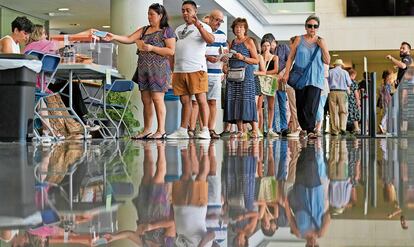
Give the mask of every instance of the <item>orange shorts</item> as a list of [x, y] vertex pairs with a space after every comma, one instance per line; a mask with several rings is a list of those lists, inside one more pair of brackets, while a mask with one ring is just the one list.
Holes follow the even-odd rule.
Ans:
[[177, 205], [182, 206], [186, 205], [199, 206], [206, 206], [208, 202], [208, 181], [191, 181], [193, 180], [185, 181], [180, 180], [173, 183], [172, 192], [172, 201], [173, 205]]
[[208, 77], [207, 72], [203, 71], [196, 71], [198, 72], [184, 73], [173, 73], [172, 82], [173, 91], [176, 96], [189, 95], [193, 95], [201, 93], [208, 93]]

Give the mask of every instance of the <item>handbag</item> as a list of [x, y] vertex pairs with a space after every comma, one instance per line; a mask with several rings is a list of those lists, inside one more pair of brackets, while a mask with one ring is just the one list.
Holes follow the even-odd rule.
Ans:
[[[277, 78], [276, 76], [268, 75], [259, 75], [258, 77], [260, 82], [260, 86], [261, 92], [263, 95], [272, 96], [274, 96], [278, 87]], [[266, 66], [265, 71], [267, 71], [270, 63], [271, 62], [274, 56], [272, 55], [271, 59], [268, 62]]]
[[317, 53], [319, 49], [319, 46], [317, 46], [317, 47], [313, 53], [311, 58], [307, 66], [304, 68], [297, 66], [295, 62], [290, 72], [289, 77], [287, 84], [295, 89], [301, 89], [305, 86], [305, 82], [304, 82], [300, 80], [304, 78], [303, 77], [307, 72], [309, 70], [312, 63], [315, 58]]
[[227, 79], [228, 81], [237, 82], [243, 82], [245, 78], [245, 72], [246, 68], [245, 67], [241, 67], [239, 68], [231, 68], [228, 70]]
[[[227, 76], [227, 80], [233, 82], [243, 82], [245, 78], [246, 67], [231, 68], [231, 66], [228, 70]], [[232, 48], [234, 41], [234, 39], [231, 43], [230, 49], [231, 48]]]

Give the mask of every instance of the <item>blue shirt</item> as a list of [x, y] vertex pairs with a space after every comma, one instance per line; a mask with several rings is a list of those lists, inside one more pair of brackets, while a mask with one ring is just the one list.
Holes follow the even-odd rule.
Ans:
[[[321, 49], [318, 49], [315, 57], [306, 75], [304, 75], [305, 79], [305, 86], [313, 86], [319, 88], [323, 91], [324, 85], [324, 66], [322, 58], [322, 54]], [[303, 36], [300, 36], [301, 40], [298, 46], [296, 51], [295, 62], [296, 65], [302, 68], [306, 68], [311, 58], [314, 51], [318, 47], [316, 43], [311, 43], [307, 42]]]
[[351, 80], [348, 72], [340, 67], [341, 66], [336, 66], [336, 67], [330, 70], [329, 71], [329, 77], [328, 79], [330, 90], [347, 90], [347, 88], [351, 86], [352, 82]]
[[277, 45], [276, 50], [276, 54], [274, 55], [277, 55], [279, 59], [278, 66], [279, 66], [279, 70], [278, 73], [283, 70], [286, 66], [286, 63], [288, 59], [290, 53], [290, 49], [288, 45], [284, 44], [279, 44], [281, 45]]

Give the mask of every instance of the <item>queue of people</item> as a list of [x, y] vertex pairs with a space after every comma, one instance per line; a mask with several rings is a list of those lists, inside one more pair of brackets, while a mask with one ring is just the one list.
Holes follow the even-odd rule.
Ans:
[[[224, 17], [222, 11], [214, 10], [201, 21], [197, 18], [198, 11], [197, 4], [190, 0], [182, 2], [182, 16], [184, 23], [174, 30], [170, 25], [165, 7], [157, 2], [148, 7], [148, 25], [139, 28], [130, 35], [120, 35], [109, 33], [102, 40], [136, 45], [138, 57], [137, 68], [132, 80], [138, 84], [143, 105], [143, 130], [131, 138], [136, 139], [182, 139], [193, 138], [208, 139], [229, 136], [242, 139], [267, 137], [276, 139], [280, 135], [292, 138], [304, 137], [313, 139], [321, 136], [325, 110], [325, 102], [329, 102], [330, 128], [330, 135], [345, 135], [349, 124], [353, 133], [359, 134], [361, 95], [359, 88], [355, 81], [356, 75], [355, 70], [345, 71], [343, 62], [340, 58], [333, 63], [334, 68], [329, 70], [330, 56], [326, 41], [317, 34], [321, 25], [319, 17], [312, 15], [305, 20], [305, 34], [292, 37], [290, 45], [280, 44], [270, 32], [262, 37], [259, 48], [253, 38], [248, 36], [249, 27], [247, 19], [237, 17], [230, 26], [236, 38], [228, 42], [226, 34], [219, 29]], [[32, 33], [33, 25], [26, 17], [18, 17], [12, 24], [12, 34], [0, 39], [0, 53], [20, 53], [19, 44], [29, 41], [25, 50], [36, 49], [45, 52], [55, 52], [58, 48], [53, 42], [46, 40], [46, 35], [42, 26]], [[389, 55], [387, 57], [399, 70], [395, 83], [391, 77], [384, 78], [385, 83], [378, 104], [386, 114], [389, 97], [394, 92], [390, 88], [397, 87], [405, 69], [412, 61], [410, 54], [411, 46], [406, 42], [402, 42], [400, 52], [402, 62]], [[164, 96], [171, 85], [182, 106], [180, 126], [172, 133], [166, 133], [165, 127], [166, 111]], [[262, 95], [261, 75], [278, 79], [277, 88], [273, 95]], [[217, 113], [217, 100], [223, 97], [224, 121], [224, 130], [220, 135], [216, 133]], [[76, 101], [78, 115], [83, 116], [87, 113], [81, 99]], [[151, 128], [154, 115], [154, 107], [158, 127], [153, 134]], [[381, 132], [386, 133], [385, 116], [379, 126]], [[263, 119], [263, 105], [268, 105], [264, 112], [268, 115]], [[225, 86], [224, 95], [220, 96], [223, 82]], [[388, 86], [391, 80], [394, 86]], [[234, 131], [233, 123], [238, 129]]]

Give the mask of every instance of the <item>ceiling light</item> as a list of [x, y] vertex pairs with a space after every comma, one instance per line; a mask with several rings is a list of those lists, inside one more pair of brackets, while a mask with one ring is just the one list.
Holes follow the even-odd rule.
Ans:
[[110, 28], [112, 26], [108, 25], [103, 25], [102, 28]]
[[48, 16], [55, 17], [62, 17], [67, 16], [71, 16], [73, 15], [69, 12], [51, 12], [47, 13]]
[[61, 11], [68, 11], [71, 9], [67, 8], [59, 8], [56, 10]]
[[338, 57], [340, 55], [338, 54], [332, 54], [333, 57]]

